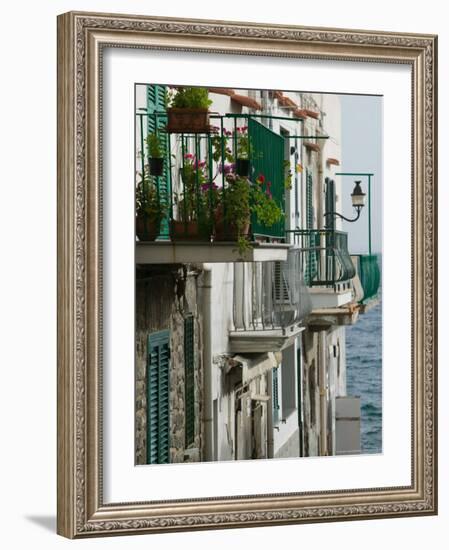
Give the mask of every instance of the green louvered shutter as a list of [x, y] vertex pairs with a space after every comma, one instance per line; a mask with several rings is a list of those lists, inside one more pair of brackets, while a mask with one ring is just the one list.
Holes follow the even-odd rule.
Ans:
[[[271, 189], [272, 197], [285, 213], [285, 177], [284, 156], [285, 142], [284, 137], [274, 132], [265, 126], [249, 117], [248, 130], [251, 146], [251, 157], [250, 159], [253, 178], [257, 178], [259, 174], [263, 174], [267, 182], [271, 182]], [[280, 221], [268, 227], [252, 219], [252, 234], [257, 235], [281, 238], [285, 237], [285, 222], [283, 217]]]
[[278, 368], [274, 368], [272, 371], [272, 398], [273, 420], [273, 425], [279, 425], [279, 412], [280, 408], [279, 403], [279, 389], [278, 372]]
[[[162, 143], [162, 146], [165, 152], [165, 157], [163, 175], [156, 178], [157, 184], [159, 191], [161, 204], [165, 204], [168, 211], [170, 200], [170, 192], [171, 186], [169, 164], [169, 143], [167, 134], [164, 130], [167, 123], [166, 116], [155, 117], [155, 116], [148, 116], [148, 134], [154, 132], [157, 128], [159, 137]], [[147, 85], [147, 108], [149, 115], [156, 113], [166, 113], [165, 97], [166, 93], [166, 86], [156, 85]], [[169, 239], [169, 226], [167, 218], [162, 221], [160, 232], [160, 237]]]
[[[325, 238], [326, 254], [326, 271], [325, 276], [327, 281], [333, 281], [336, 276], [336, 271], [334, 249], [334, 240], [335, 220], [334, 216], [327, 216], [325, 221], [326, 223], [326, 229], [332, 230], [332, 233], [327, 233]], [[335, 189], [335, 185], [333, 180], [329, 178], [326, 178], [325, 185], [325, 212], [335, 212], [336, 200]]]
[[147, 382], [147, 464], [163, 464], [169, 462], [170, 437], [169, 385], [170, 347], [170, 332], [167, 330], [149, 334], [148, 341]]
[[194, 339], [194, 316], [188, 316], [184, 322], [184, 350], [185, 372], [185, 441], [186, 447], [194, 443], [195, 431], [195, 393], [194, 388], [195, 366]]
[[[306, 228], [309, 232], [305, 242], [306, 248], [312, 249], [317, 244], [318, 235], [312, 231], [314, 227], [313, 192], [313, 179], [312, 174], [307, 168], [306, 173]], [[306, 256], [306, 261], [304, 278], [307, 285], [310, 286], [312, 281], [316, 274], [317, 264], [316, 252], [310, 250]]]

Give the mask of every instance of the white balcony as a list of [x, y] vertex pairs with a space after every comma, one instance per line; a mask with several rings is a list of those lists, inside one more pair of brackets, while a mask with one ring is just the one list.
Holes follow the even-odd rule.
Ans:
[[279, 351], [291, 344], [298, 335], [304, 328], [304, 322], [311, 310], [311, 304], [309, 294], [303, 280], [301, 254], [300, 249], [291, 249], [285, 262], [278, 261], [234, 264], [233, 311], [233, 328], [229, 333], [229, 346], [231, 351], [235, 353], [253, 353], [275, 351]]

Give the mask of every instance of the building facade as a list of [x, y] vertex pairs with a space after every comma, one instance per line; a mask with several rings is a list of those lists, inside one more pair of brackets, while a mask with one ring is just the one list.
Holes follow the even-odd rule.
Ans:
[[[136, 239], [136, 464], [196, 461], [213, 461], [335, 455], [360, 452], [360, 408], [357, 398], [346, 393], [345, 331], [376, 297], [380, 274], [374, 257], [350, 256], [348, 238], [334, 212], [341, 211], [342, 185], [338, 173], [341, 156], [341, 112], [338, 95], [249, 90], [209, 89], [212, 133], [167, 133], [166, 87], [150, 85], [136, 87], [136, 146], [137, 186], [149, 170], [148, 133], [158, 134], [164, 150], [164, 168], [159, 176], [148, 176], [165, 211], [155, 240]], [[245, 249], [219, 236], [220, 209], [215, 204], [216, 191], [222, 199], [222, 211], [232, 207], [225, 200], [234, 177], [242, 136], [247, 139], [248, 181], [257, 181], [282, 211], [282, 219], [265, 225], [253, 211]], [[200, 199], [207, 210], [206, 237], [192, 233], [190, 223], [199, 209]], [[188, 181], [192, 183], [194, 203], [186, 203]], [[174, 235], [175, 222], [185, 229], [184, 236]]]

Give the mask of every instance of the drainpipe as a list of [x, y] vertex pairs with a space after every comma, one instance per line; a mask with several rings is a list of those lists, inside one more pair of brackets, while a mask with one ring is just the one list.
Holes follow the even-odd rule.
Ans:
[[274, 436], [273, 429], [274, 431], [273, 420], [273, 414], [272, 410], [273, 406], [273, 397], [272, 374], [271, 369], [267, 374], [267, 393], [270, 397], [270, 399], [267, 403], [267, 458], [274, 458]]
[[327, 439], [327, 402], [326, 395], [327, 391], [326, 386], [326, 330], [323, 330], [318, 333], [319, 345], [319, 383], [320, 405], [320, 456], [328, 456]]
[[213, 389], [212, 366], [212, 339], [211, 322], [212, 314], [211, 310], [212, 266], [209, 264], [203, 264], [202, 268], [203, 272], [202, 283], [197, 286], [202, 292], [202, 304], [203, 338], [202, 352], [203, 362], [203, 388], [204, 404], [203, 408], [204, 442], [204, 460], [209, 462], [214, 460], [214, 444], [213, 421]]

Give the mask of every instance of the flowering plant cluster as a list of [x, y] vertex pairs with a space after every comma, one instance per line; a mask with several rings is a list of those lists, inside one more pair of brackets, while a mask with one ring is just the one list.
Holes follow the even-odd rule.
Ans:
[[191, 153], [185, 153], [181, 170], [183, 189], [178, 201], [178, 211], [182, 221], [198, 221], [216, 231], [215, 238], [219, 238], [219, 226], [225, 234], [220, 237], [226, 240], [237, 240], [239, 250], [241, 254], [250, 247], [248, 238], [251, 215], [260, 224], [269, 227], [281, 220], [283, 216], [282, 210], [272, 195], [271, 182], [266, 180], [265, 174], [260, 174], [255, 178], [239, 175], [237, 171], [236, 160], [229, 145], [229, 140], [237, 140], [237, 156], [249, 156], [250, 145], [247, 126], [236, 127], [236, 133], [217, 127], [212, 127], [212, 158], [216, 165], [216, 173], [212, 176], [208, 171], [206, 161], [200, 160]]
[[[216, 126], [211, 127], [213, 151], [213, 159], [217, 162], [223, 157], [227, 162], [231, 162], [237, 159], [249, 159], [252, 153], [252, 149], [250, 137], [248, 133], [248, 126], [240, 126], [235, 128], [235, 132], [224, 128], [222, 133], [220, 127]], [[229, 142], [230, 140], [235, 141], [235, 159], [232, 151]]]

